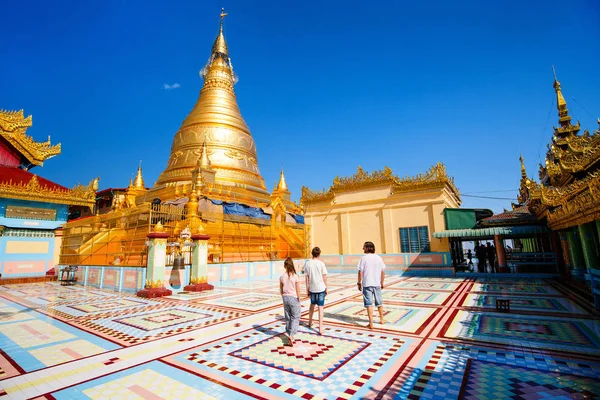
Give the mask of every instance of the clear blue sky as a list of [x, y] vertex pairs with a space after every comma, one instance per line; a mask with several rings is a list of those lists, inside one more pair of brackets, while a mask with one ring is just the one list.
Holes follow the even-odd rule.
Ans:
[[[529, 174], [535, 177], [557, 121], [551, 66], [555, 65], [573, 119], [591, 131], [597, 129], [596, 119], [600, 114], [600, 2], [594, 1], [440, 1], [375, 3], [360, 1], [319, 2], [177, 1], [23, 1], [4, 2], [1, 33], [0, 109], [23, 109], [34, 118], [29, 133], [38, 141], [50, 135], [63, 146], [62, 154], [31, 171], [69, 187], [100, 175], [102, 187], [125, 187], [141, 159], [147, 185], [152, 185], [166, 165], [173, 136], [196, 100], [203, 81], [197, 74], [206, 61], [217, 32], [220, 8], [227, 8], [225, 33], [234, 67], [241, 81], [235, 86], [239, 105], [257, 143], [259, 167], [270, 191], [283, 165], [293, 198], [298, 200], [302, 184], [314, 189], [329, 188], [334, 177], [354, 174], [358, 165], [369, 171], [387, 166], [400, 176], [419, 174], [442, 160], [462, 193], [516, 190], [479, 195], [515, 198], [520, 176], [519, 153], [524, 155]], [[463, 207], [487, 207], [499, 212], [511, 201], [464, 197]], [[181, 86], [166, 91], [164, 84]]]

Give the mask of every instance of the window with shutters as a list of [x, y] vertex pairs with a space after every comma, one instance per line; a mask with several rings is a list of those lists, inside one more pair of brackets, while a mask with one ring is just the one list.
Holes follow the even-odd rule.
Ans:
[[417, 227], [399, 228], [400, 235], [401, 253], [411, 253], [430, 252], [430, 245], [427, 226], [421, 226]]

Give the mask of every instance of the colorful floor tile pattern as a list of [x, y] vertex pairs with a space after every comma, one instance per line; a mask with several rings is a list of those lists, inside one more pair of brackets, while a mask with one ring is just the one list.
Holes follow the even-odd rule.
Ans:
[[[319, 334], [317, 312], [311, 328], [307, 326], [309, 301], [303, 294], [301, 324], [292, 347], [284, 334], [285, 326], [277, 279], [265, 279], [221, 285], [211, 292], [179, 294], [160, 299], [143, 299], [127, 294], [79, 286], [67, 287], [49, 283], [0, 286], [0, 399], [236, 399], [253, 398], [276, 399], [457, 399], [600, 398], [600, 318], [586, 301], [554, 281], [530, 279], [435, 278], [388, 276], [383, 293], [385, 324], [381, 325], [375, 309], [375, 329], [367, 329], [368, 318], [353, 274], [330, 274], [325, 308], [323, 334]], [[496, 299], [510, 299], [510, 313], [496, 310]]]

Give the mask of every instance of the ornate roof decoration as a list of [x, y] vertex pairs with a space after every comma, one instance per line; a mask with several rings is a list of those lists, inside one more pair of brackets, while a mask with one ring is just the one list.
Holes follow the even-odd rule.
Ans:
[[555, 90], [557, 98], [557, 107], [559, 119], [559, 126], [554, 128], [554, 133], [551, 145], [549, 147], [546, 156], [545, 166], [540, 171], [540, 179], [544, 180], [546, 174], [551, 185], [560, 186], [567, 184], [573, 180], [575, 175], [586, 171], [600, 161], [600, 129], [591, 135], [586, 129], [582, 135], [578, 135], [580, 128], [579, 122], [575, 125], [571, 125], [571, 118], [568, 113], [567, 104], [563, 96], [560, 82], [556, 79], [556, 73], [554, 73], [554, 82], [553, 86]]
[[411, 177], [407, 176], [401, 179], [397, 177], [389, 167], [369, 173], [366, 172], [359, 166], [356, 174], [349, 177], [335, 177], [333, 184], [329, 189], [321, 191], [313, 191], [306, 187], [302, 187], [302, 192], [301, 203], [305, 204], [325, 202], [333, 200], [336, 193], [357, 190], [376, 186], [391, 185], [391, 194], [410, 191], [421, 190], [446, 186], [459, 198], [460, 193], [454, 184], [453, 178], [447, 175], [446, 166], [442, 163], [438, 162], [425, 173]]
[[[18, 179], [0, 180], [0, 197], [42, 202], [60, 204], [86, 206], [91, 209], [95, 205], [96, 192], [98, 185], [99, 178], [93, 179], [87, 186], [77, 185], [71, 190], [56, 184], [43, 178], [39, 178], [35, 175], [23, 170], [13, 169], [13, 172], [20, 171], [16, 174], [12, 174]], [[27, 173], [27, 176], [22, 175]]]
[[537, 221], [536, 215], [532, 213], [526, 205], [523, 205], [509, 211], [506, 210], [502, 213], [493, 215], [493, 216], [485, 218], [479, 221], [480, 225], [484, 227], [508, 225], [529, 225]]
[[328, 202], [334, 199], [335, 195], [331, 188], [329, 190], [315, 191], [310, 190], [308, 187], [304, 186], [302, 187], [301, 204], [304, 205], [314, 203]]
[[393, 193], [434, 188], [447, 185], [454, 194], [458, 197], [460, 196], [460, 192], [456, 187], [454, 183], [454, 179], [448, 175], [444, 163], [439, 162], [430, 168], [426, 173], [417, 175], [413, 177], [407, 177], [400, 179], [395, 178], [394, 180]]
[[50, 136], [46, 142], [36, 142], [30, 136], [26, 135], [26, 131], [32, 124], [32, 116], [24, 117], [23, 110], [17, 111], [8, 111], [0, 110], [0, 135], [27, 159], [32, 165], [41, 166], [45, 160], [61, 153], [61, 144], [51, 145]]
[[540, 165], [539, 175], [541, 184], [529, 179], [524, 171], [524, 165], [521, 157], [522, 169], [522, 174], [518, 200], [520, 204], [525, 205], [541, 219], [546, 218], [551, 229], [561, 229], [600, 218], [600, 128], [591, 134], [586, 130], [582, 135], [578, 135], [580, 124], [572, 125], [565, 100], [562, 94], [561, 86], [555, 75], [553, 84], [557, 97], [557, 106], [559, 118], [559, 127], [555, 127], [552, 142], [546, 155], [545, 165]]

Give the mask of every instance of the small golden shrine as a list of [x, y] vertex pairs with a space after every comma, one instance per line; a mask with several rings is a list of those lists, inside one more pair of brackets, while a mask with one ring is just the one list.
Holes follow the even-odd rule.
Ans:
[[[200, 233], [209, 235], [209, 262], [223, 262], [279, 259], [286, 256], [303, 257], [307, 254], [306, 241], [309, 228], [303, 222], [303, 212], [300, 206], [292, 202], [282, 170], [279, 182], [272, 193], [268, 193], [258, 167], [256, 145], [237, 103], [234, 86], [238, 80], [233, 68], [224, 34], [223, 24], [226, 13], [221, 11], [219, 29], [207, 62], [200, 75], [205, 80], [196, 103], [175, 134], [166, 167], [153, 187], [145, 188], [140, 167], [136, 179], [123, 189], [106, 189], [99, 193], [102, 203], [97, 215], [69, 223], [66, 227], [61, 262], [65, 264], [146, 266], [146, 236], [159, 222], [170, 235], [170, 243], [176, 243], [185, 229], [191, 230], [192, 234]], [[175, 250], [169, 250], [167, 264], [174, 262]], [[183, 254], [189, 264], [189, 255]]]

